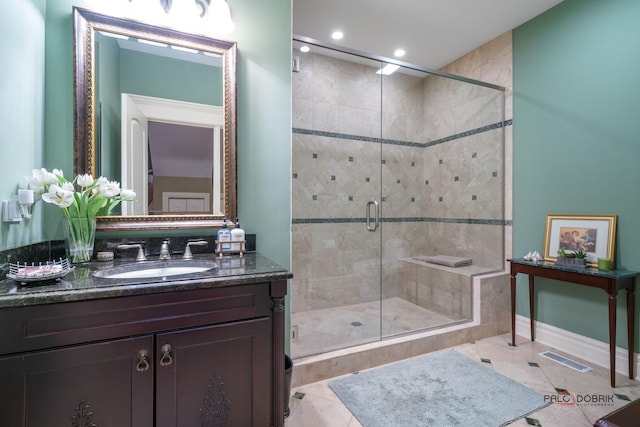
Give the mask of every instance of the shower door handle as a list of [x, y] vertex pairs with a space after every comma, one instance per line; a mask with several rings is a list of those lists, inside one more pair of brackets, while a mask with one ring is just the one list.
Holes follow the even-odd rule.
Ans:
[[[366, 203], [366, 226], [367, 230], [372, 232], [376, 231], [379, 225], [379, 202], [372, 200]], [[373, 225], [371, 225], [371, 208], [372, 204], [375, 208], [375, 212], [374, 221]]]

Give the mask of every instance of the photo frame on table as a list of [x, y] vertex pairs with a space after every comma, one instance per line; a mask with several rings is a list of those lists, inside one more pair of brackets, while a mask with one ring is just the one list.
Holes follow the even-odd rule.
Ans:
[[547, 215], [546, 224], [543, 257], [546, 261], [556, 261], [558, 249], [562, 249], [569, 253], [577, 251], [587, 252], [587, 266], [597, 266], [597, 258], [606, 258], [612, 261], [610, 265], [614, 265], [614, 255], [617, 215], [572, 215], [560, 214], [558, 215]]

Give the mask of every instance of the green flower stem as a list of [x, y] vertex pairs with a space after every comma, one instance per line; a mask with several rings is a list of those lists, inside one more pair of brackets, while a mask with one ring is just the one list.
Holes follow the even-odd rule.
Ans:
[[82, 218], [67, 216], [70, 259], [72, 263], [90, 262], [93, 252], [93, 244], [95, 236], [95, 218]]

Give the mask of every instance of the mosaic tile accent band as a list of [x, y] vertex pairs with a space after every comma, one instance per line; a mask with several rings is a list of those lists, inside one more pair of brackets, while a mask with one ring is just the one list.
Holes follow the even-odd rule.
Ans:
[[[431, 202], [450, 203], [454, 193], [448, 190], [452, 188], [442, 178], [429, 180], [419, 175], [413, 176], [404, 169], [408, 166], [415, 169], [417, 165], [424, 167], [424, 162], [405, 158], [417, 155], [419, 159], [423, 149], [449, 143], [496, 130], [513, 124], [512, 120], [502, 121], [424, 143], [392, 139], [300, 128], [292, 128], [293, 133], [303, 138], [318, 138], [310, 159], [319, 160], [319, 154], [324, 158], [328, 153], [325, 145], [318, 142], [324, 140], [331, 145], [336, 144], [344, 149], [339, 142], [341, 140], [346, 142], [384, 144], [412, 150], [417, 149], [415, 154], [406, 153], [398, 156], [387, 150], [384, 155], [390, 157], [390, 164], [385, 157], [381, 159], [382, 165], [391, 167], [393, 163], [398, 164], [398, 159], [407, 166], [400, 166], [401, 175], [394, 176], [392, 181], [404, 188], [406, 197], [398, 199], [398, 192], [393, 190], [389, 184], [383, 182], [385, 193], [390, 193], [392, 200], [383, 193], [379, 198], [382, 203], [391, 202], [411, 203], [416, 202], [422, 207], [426, 201], [414, 185], [424, 180], [424, 185], [433, 187], [438, 183], [442, 194], [432, 199]], [[294, 209], [293, 224], [363, 223], [366, 219], [359, 216], [347, 217], [342, 216], [336, 211], [345, 209], [343, 204], [341, 209], [331, 209], [332, 203], [339, 202], [340, 198], [344, 197], [343, 201], [354, 202], [356, 198], [353, 194], [346, 194], [348, 190], [357, 193], [359, 191], [338, 186], [332, 191], [324, 185], [319, 194], [310, 194], [312, 201], [327, 202], [328, 191], [333, 193], [332, 202], [323, 206], [333, 213], [327, 216], [313, 215], [316, 209], [310, 209], [303, 213], [300, 209]], [[494, 218], [504, 216], [500, 209], [493, 209], [489, 212], [483, 210], [464, 213], [477, 218], [461, 217], [452, 217], [449, 211], [446, 216], [402, 216], [395, 208], [386, 212], [380, 222], [437, 222], [457, 224], [474, 224], [504, 226], [510, 225], [511, 221]], [[345, 175], [340, 169], [347, 166], [340, 166], [328, 175], [328, 182], [343, 181], [346, 186], [354, 185], [354, 175]], [[465, 183], [474, 178], [466, 173], [470, 168], [469, 164], [461, 164], [459, 172], [450, 177], [454, 183], [461, 183], [461, 175], [466, 175]], [[477, 140], [481, 157], [486, 161], [491, 148], [483, 145], [481, 140]], [[485, 175], [495, 179], [501, 174], [496, 170], [491, 171], [485, 163], [483, 168], [487, 171]], [[466, 191], [469, 202], [478, 202], [478, 194]], [[363, 179], [365, 185], [375, 181], [375, 186], [380, 184], [377, 179], [368, 176]], [[342, 163], [335, 153], [329, 153], [330, 161]], [[478, 150], [467, 154], [474, 160], [478, 160]], [[406, 194], [407, 181], [413, 189], [414, 194]], [[306, 143], [298, 138], [294, 138], [294, 144], [300, 144], [304, 147]], [[437, 166], [443, 166], [446, 161], [442, 158], [437, 158]], [[347, 164], [354, 164], [354, 155], [349, 155]], [[301, 174], [294, 171], [293, 179], [297, 181]], [[295, 198], [296, 206], [303, 200]], [[314, 179], [318, 180], [318, 174], [314, 173]], [[305, 166], [302, 170], [309, 174]], [[492, 218], [486, 218], [488, 212]], [[306, 184], [311, 183], [307, 177]], [[445, 154], [451, 157], [450, 151]], [[417, 208], [416, 214], [422, 210]], [[362, 197], [357, 200], [362, 203]], [[465, 145], [469, 145], [468, 138]], [[373, 157], [367, 156], [370, 161]]]
[[[512, 224], [512, 220], [490, 219], [456, 218], [443, 218], [421, 217], [408, 217], [406, 218], [381, 218], [379, 222], [388, 223], [424, 222], [458, 224], [469, 224], [492, 225], [503, 226]], [[361, 218], [296, 218], [292, 219], [292, 224], [321, 224], [344, 223], [365, 223], [367, 219], [363, 217]]]
[[295, 134], [311, 135], [332, 138], [377, 143], [416, 147], [428, 147], [470, 136], [512, 125], [512, 119], [504, 121], [485, 126], [425, 143], [420, 143], [382, 138], [347, 134], [298, 128], [293, 128], [292, 131]]

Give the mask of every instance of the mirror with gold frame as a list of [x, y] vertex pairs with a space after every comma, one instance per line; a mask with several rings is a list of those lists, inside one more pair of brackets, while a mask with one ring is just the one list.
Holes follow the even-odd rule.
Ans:
[[[227, 218], [231, 224], [237, 215], [236, 144], [236, 43], [182, 32], [100, 14], [82, 8], [74, 8], [74, 175], [89, 173], [121, 182], [122, 188], [133, 189], [138, 196], [135, 203], [124, 202], [117, 213], [97, 218], [97, 229], [103, 231], [217, 227]], [[182, 80], [191, 84], [188, 88], [177, 86]], [[154, 79], [160, 81], [153, 89], [149, 83]], [[193, 171], [193, 176], [182, 176], [187, 169]], [[157, 94], [171, 88], [174, 94]]]

